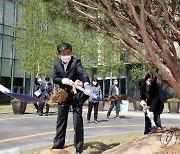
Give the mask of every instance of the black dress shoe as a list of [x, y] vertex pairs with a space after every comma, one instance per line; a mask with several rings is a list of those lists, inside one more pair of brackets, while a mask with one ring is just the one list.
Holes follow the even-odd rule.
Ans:
[[76, 154], [81, 154], [83, 151], [83, 149], [79, 148], [81, 149], [77, 148], [79, 149], [76, 149]]
[[53, 145], [51, 148], [52, 149], [63, 149], [63, 147], [57, 147]]

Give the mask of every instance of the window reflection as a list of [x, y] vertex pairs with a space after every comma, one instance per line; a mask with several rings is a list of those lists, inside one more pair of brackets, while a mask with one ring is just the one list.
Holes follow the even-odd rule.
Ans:
[[0, 58], [2, 55], [2, 35], [0, 35]]
[[22, 77], [23, 79], [24, 75], [24, 70], [23, 72], [21, 61], [17, 60], [15, 60], [14, 71], [14, 77]]
[[2, 0], [0, 0], [0, 23], [3, 23], [3, 7], [4, 1]]
[[1, 76], [10, 77], [11, 77], [12, 73], [11, 75], [12, 61], [12, 59], [2, 59], [2, 65], [1, 72]]
[[7, 35], [13, 36], [13, 28], [12, 27], [4, 26], [4, 34]]
[[4, 34], [3, 39], [3, 48], [2, 57], [7, 58], [12, 58], [12, 45], [13, 41], [12, 37], [8, 36], [5, 36]]
[[14, 17], [14, 3], [9, 1], [5, 1], [5, 9], [4, 13], [5, 11], [4, 16], [4, 24], [7, 25], [13, 26], [14, 19], [13, 21]]

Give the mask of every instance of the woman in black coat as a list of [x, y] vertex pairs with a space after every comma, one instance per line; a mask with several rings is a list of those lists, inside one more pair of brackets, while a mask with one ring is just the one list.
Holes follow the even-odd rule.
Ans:
[[[154, 121], [157, 127], [161, 127], [161, 125], [160, 114], [162, 113], [164, 106], [163, 102], [160, 100], [158, 84], [157, 83], [157, 78], [153, 76], [153, 74], [152, 73], [148, 73], [145, 77], [141, 85], [140, 86], [140, 90], [141, 100], [144, 100], [149, 108], [150, 114], [152, 114], [154, 117]], [[145, 112], [145, 127], [144, 134], [148, 134], [150, 131], [151, 126], [151, 122], [148, 116], [147, 117], [147, 112]]]

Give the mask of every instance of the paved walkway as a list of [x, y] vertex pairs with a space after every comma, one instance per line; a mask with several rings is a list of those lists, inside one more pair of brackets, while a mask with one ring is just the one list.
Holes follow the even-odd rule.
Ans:
[[[53, 112], [47, 117], [44, 116], [40, 117], [34, 113], [30, 113], [22, 115], [14, 115], [13, 113], [7, 114], [0, 114], [0, 148], [1, 150], [5, 149], [9, 149], [18, 147], [22, 150], [39, 146], [50, 144], [52, 143], [52, 140], [55, 134], [55, 126], [56, 122], [57, 112]], [[83, 108], [84, 125], [85, 133], [85, 137], [102, 136], [109, 134], [133, 132], [138, 131], [143, 131], [144, 127], [144, 113], [141, 111], [133, 111], [133, 109], [129, 108], [129, 111], [124, 113], [120, 113], [121, 116], [125, 116], [125, 118], [116, 119], [112, 118], [115, 116], [115, 111], [112, 111], [110, 118], [106, 120], [107, 106], [104, 111], [99, 111], [99, 115], [98, 118], [100, 123], [98, 125], [93, 123], [93, 113], [92, 116], [92, 123], [86, 125], [87, 108]], [[180, 127], [180, 113], [175, 114], [169, 113], [165, 110], [161, 117], [162, 117], [163, 125], [170, 127], [171, 126]], [[73, 114], [69, 113], [68, 126], [67, 131], [67, 135], [66, 140], [73, 140], [73, 134], [72, 115]]]
[[[166, 111], [161, 114], [161, 118], [165, 118], [176, 119], [180, 119], [180, 113], [169, 113]], [[133, 111], [131, 110], [127, 112], [121, 112], [120, 115], [127, 116], [144, 116], [144, 113], [141, 111]], [[106, 111], [99, 111], [99, 113], [105, 114], [108, 112]], [[111, 112], [115, 114], [115, 111], [113, 111]]]

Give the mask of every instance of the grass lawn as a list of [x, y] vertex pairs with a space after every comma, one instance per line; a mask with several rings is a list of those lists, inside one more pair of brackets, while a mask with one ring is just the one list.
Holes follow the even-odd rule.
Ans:
[[[117, 134], [104, 136], [100, 136], [89, 138], [85, 138], [84, 145], [84, 150], [83, 154], [99, 154], [106, 150], [110, 149], [126, 141], [128, 141], [136, 138], [143, 135], [143, 132], [132, 132], [134, 133]], [[45, 146], [32, 149], [22, 151], [22, 154], [38, 154], [42, 151], [46, 149], [50, 149], [52, 145], [48, 145], [50, 146]], [[66, 142], [65, 149], [69, 152], [71, 153], [75, 153], [75, 149], [73, 145], [73, 142], [69, 141], [70, 142]]]

